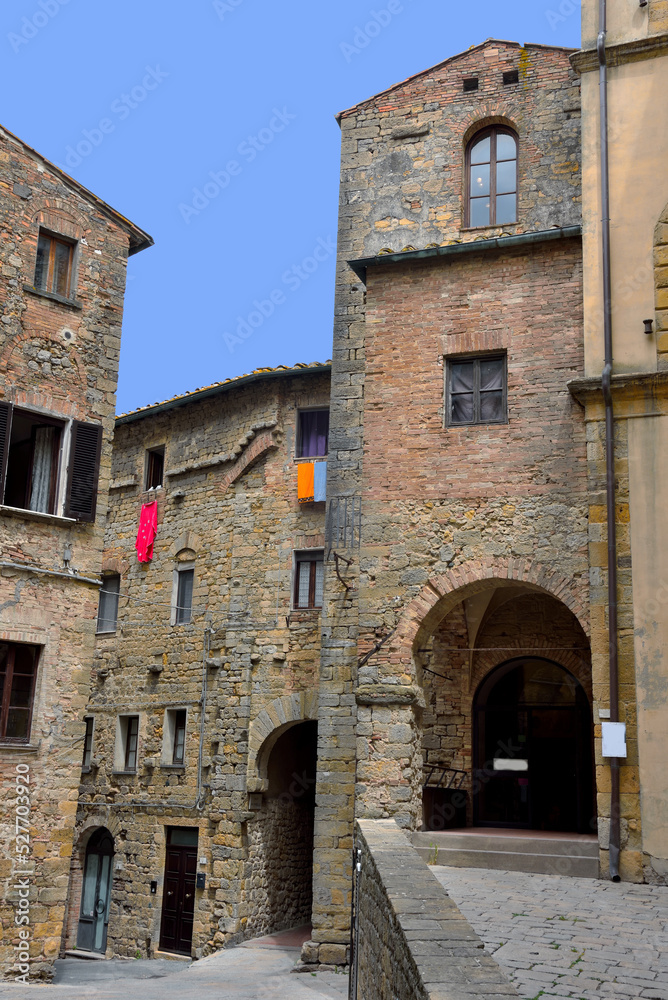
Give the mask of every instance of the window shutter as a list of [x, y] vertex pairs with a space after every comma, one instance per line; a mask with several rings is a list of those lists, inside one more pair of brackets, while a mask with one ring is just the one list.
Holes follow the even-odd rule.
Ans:
[[88, 522], [94, 522], [95, 516], [102, 434], [102, 429], [100, 425], [74, 421], [72, 431], [71, 450], [65, 508], [65, 516]]
[[4, 488], [10, 440], [13, 407], [11, 403], [4, 402], [0, 402], [0, 504], [4, 499]]

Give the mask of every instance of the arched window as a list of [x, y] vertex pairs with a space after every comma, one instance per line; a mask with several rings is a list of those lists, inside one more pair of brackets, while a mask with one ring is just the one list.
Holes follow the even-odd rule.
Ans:
[[518, 145], [517, 137], [509, 128], [493, 127], [477, 133], [467, 147], [467, 227], [499, 226], [517, 221], [517, 202], [518, 176], [517, 167]]

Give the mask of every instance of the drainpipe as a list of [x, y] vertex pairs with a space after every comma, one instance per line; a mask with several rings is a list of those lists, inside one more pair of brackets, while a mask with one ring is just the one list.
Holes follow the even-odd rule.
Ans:
[[[613, 357], [612, 342], [610, 241], [608, 120], [606, 45], [607, 20], [607, 0], [599, 0], [599, 32], [597, 40], [597, 49], [599, 65], [602, 243], [603, 295], [604, 303], [604, 366], [602, 374], [602, 387], [605, 409], [606, 499], [607, 512], [608, 604], [610, 719], [613, 723], [619, 721], [617, 570], [614, 449], [614, 422], [611, 383]], [[610, 758], [611, 780], [609, 856], [609, 872], [612, 882], [619, 882], [620, 828], [620, 775], [618, 758]]]

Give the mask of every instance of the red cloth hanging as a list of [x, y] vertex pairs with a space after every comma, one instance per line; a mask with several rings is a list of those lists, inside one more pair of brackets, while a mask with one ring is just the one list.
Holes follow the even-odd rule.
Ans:
[[144, 563], [150, 561], [153, 555], [153, 545], [157, 530], [157, 501], [153, 501], [142, 505], [138, 531], [135, 545], [139, 562]]

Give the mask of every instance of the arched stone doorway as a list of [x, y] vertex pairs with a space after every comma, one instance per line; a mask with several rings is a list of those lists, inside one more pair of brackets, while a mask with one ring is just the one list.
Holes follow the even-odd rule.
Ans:
[[265, 751], [258, 754], [259, 770], [267, 776], [261, 804], [249, 826], [249, 878], [250, 886], [247, 934], [267, 934], [308, 924], [311, 918], [315, 795], [317, 760], [317, 722], [311, 720], [286, 725], [276, 739], [275, 733], [267, 738]]
[[85, 858], [77, 936], [77, 949], [104, 954], [106, 950], [109, 913], [111, 897], [114, 839], [107, 828], [103, 827], [93, 833], [88, 841]]
[[566, 832], [590, 833], [594, 814], [593, 795], [592, 726], [591, 711], [585, 691], [575, 676], [556, 662], [539, 657], [524, 657], [510, 660], [495, 668], [480, 685], [474, 698], [473, 715], [473, 794], [473, 821], [475, 825]]

